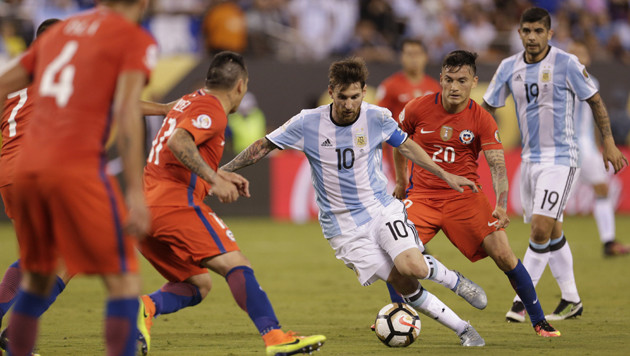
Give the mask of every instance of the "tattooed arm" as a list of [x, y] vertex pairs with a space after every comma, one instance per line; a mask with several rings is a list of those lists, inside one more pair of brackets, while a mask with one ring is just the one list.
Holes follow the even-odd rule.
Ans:
[[212, 185], [209, 194], [217, 196], [221, 202], [227, 203], [235, 201], [238, 197], [239, 193], [239, 187], [232, 181], [225, 178], [220, 174], [213, 170], [203, 159], [197, 147], [191, 134], [183, 128], [177, 128], [168, 140], [167, 145], [176, 158], [188, 169], [195, 174]]
[[602, 153], [603, 158], [606, 169], [608, 172], [608, 162], [610, 162], [613, 166], [615, 173], [619, 172], [623, 167], [628, 165], [628, 161], [619, 150], [616, 146], [613, 138], [608, 113], [599, 93], [597, 93], [586, 101], [590, 106], [593, 113], [594, 119], [602, 135], [603, 152]]
[[509, 189], [504, 153], [502, 149], [496, 149], [492, 150], [484, 150], [485, 157], [490, 169], [496, 198], [496, 206], [492, 215], [499, 220], [496, 225], [496, 229], [508, 227], [510, 221], [506, 211], [507, 211], [508, 188]]
[[221, 170], [232, 172], [253, 164], [257, 162], [278, 147], [265, 137], [263, 137], [252, 144], [236, 156], [235, 158], [225, 165], [221, 167]]

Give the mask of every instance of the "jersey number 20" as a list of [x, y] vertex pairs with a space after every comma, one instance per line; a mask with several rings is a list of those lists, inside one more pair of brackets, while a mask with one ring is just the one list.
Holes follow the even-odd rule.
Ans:
[[[73, 81], [75, 73], [75, 66], [69, 63], [77, 51], [78, 45], [77, 41], [68, 41], [61, 52], [44, 70], [39, 88], [39, 93], [41, 97], [50, 96], [54, 97], [58, 107], [65, 107], [69, 99], [73, 93]], [[58, 81], [55, 80], [58, 74]]]

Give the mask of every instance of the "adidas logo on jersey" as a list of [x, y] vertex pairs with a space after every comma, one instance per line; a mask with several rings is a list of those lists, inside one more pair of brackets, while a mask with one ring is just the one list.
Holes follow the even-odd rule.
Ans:
[[514, 81], [522, 81], [522, 78], [520, 74], [517, 74], [517, 75]]
[[324, 147], [332, 147], [332, 144], [329, 139], [327, 139], [321, 143], [321, 146]]

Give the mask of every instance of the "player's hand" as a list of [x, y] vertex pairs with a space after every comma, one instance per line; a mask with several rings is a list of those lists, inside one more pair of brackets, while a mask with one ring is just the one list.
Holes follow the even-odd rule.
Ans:
[[477, 193], [478, 189], [475, 183], [464, 177], [455, 175], [445, 171], [443, 180], [453, 189], [461, 193], [464, 191], [464, 187], [469, 186], [473, 192]]
[[510, 222], [510, 220], [507, 214], [506, 210], [500, 207], [496, 207], [492, 214], [493, 217], [497, 219], [495, 226], [497, 230], [501, 228], [507, 228]]
[[209, 195], [213, 195], [217, 197], [221, 203], [231, 203], [237, 200], [239, 195], [238, 187], [233, 183], [223, 178], [218, 174], [215, 177], [215, 178], [211, 188], [208, 193]]
[[607, 172], [609, 169], [608, 161], [612, 164], [615, 174], [619, 172], [624, 166], [628, 166], [628, 160], [621, 152], [614, 143], [613, 139], [611, 138], [608, 140], [604, 141], [602, 156], [606, 170]]
[[245, 197], [250, 198], [249, 185], [249, 181], [239, 174], [225, 171], [220, 168], [217, 172], [222, 178], [231, 182], [237, 186], [238, 191], [239, 195]]
[[403, 184], [397, 183], [392, 194], [394, 197], [400, 200], [401, 200], [405, 199], [406, 195], [406, 185], [404, 182]]
[[128, 192], [126, 196], [126, 200], [129, 211], [127, 218], [125, 222], [124, 230], [127, 234], [135, 236], [141, 239], [148, 234], [151, 224], [150, 213], [145, 203], [144, 195], [141, 191], [138, 193]]

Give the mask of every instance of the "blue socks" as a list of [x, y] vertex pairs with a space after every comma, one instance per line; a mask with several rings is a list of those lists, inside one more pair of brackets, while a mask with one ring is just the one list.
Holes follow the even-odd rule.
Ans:
[[249, 317], [254, 323], [262, 336], [271, 330], [280, 328], [280, 326], [271, 304], [266, 294], [262, 289], [257, 281], [251, 268], [246, 266], [237, 266], [230, 270], [225, 277], [235, 300], [241, 309], [248, 313]]
[[523, 303], [530, 317], [533, 326], [545, 318], [543, 311], [537, 297], [536, 291], [529, 274], [519, 259], [516, 266], [512, 271], [505, 272], [511, 283], [513, 288]]
[[392, 303], [405, 303], [405, 302], [401, 296], [396, 292], [394, 288], [391, 284], [386, 282], [387, 287], [389, 292]]
[[196, 305], [201, 302], [202, 298], [199, 290], [195, 285], [184, 282], [174, 283], [169, 281], [157, 291], [149, 295], [156, 307], [155, 316], [162, 314], [167, 314], [175, 312], [183, 308]]
[[108, 354], [113, 354], [127, 356], [135, 356], [137, 343], [136, 341], [138, 336], [137, 323], [139, 304], [138, 298], [134, 298], [112, 299], [108, 299], [106, 307], [105, 337]]

